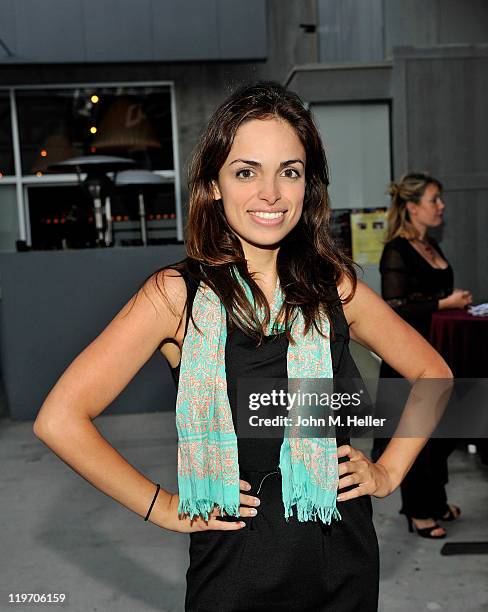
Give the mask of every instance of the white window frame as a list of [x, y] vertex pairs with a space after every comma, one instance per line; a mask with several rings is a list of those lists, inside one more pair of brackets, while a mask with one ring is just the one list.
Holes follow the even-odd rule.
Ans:
[[19, 239], [25, 241], [28, 246], [32, 246], [27, 196], [27, 186], [32, 185], [59, 186], [65, 184], [78, 185], [78, 176], [74, 174], [45, 175], [39, 176], [22, 175], [21, 150], [16, 99], [16, 91], [56, 89], [85, 89], [131, 87], [141, 88], [148, 87], [168, 87], [170, 92], [173, 158], [174, 170], [155, 170], [154, 173], [174, 184], [177, 240], [183, 241], [183, 226], [181, 196], [180, 165], [175, 92], [175, 85], [173, 81], [134, 81], [118, 82], [57, 83], [26, 85], [0, 85], [0, 91], [7, 91], [9, 95], [11, 120], [12, 140], [14, 159], [14, 175], [4, 176], [0, 181], [0, 185], [12, 184], [16, 186], [17, 207], [19, 231]]

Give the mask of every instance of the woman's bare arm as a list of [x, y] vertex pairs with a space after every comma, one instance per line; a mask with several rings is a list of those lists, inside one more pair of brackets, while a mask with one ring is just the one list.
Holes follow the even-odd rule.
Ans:
[[[349, 325], [351, 338], [372, 350], [409, 381], [414, 382], [420, 379], [452, 379], [452, 372], [442, 358], [422, 336], [402, 319], [373, 291], [364, 283], [359, 280], [356, 292], [352, 300], [344, 306], [344, 312]], [[427, 441], [427, 437], [408, 438], [404, 437], [397, 437], [392, 439], [376, 464], [385, 471], [387, 478], [375, 495], [381, 496], [391, 493], [402, 481], [420, 451]], [[338, 287], [341, 297], [348, 295], [351, 288], [349, 281], [345, 277]], [[347, 500], [358, 495], [357, 490], [353, 490], [340, 497]], [[348, 481], [344, 486], [354, 483]]]
[[[152, 355], [164, 339], [182, 340], [182, 322], [186, 314], [186, 285], [180, 275], [172, 270], [166, 270], [148, 279], [141, 292], [127, 303], [98, 337], [79, 354], [62, 375], [46, 398], [34, 423], [34, 433], [66, 463], [95, 487], [141, 516], [145, 516], [156, 492], [155, 484], [128, 462], [100, 433], [92, 422], [115, 399]], [[198, 517], [193, 520], [178, 515], [178, 495], [161, 488], [148, 520], [159, 526], [175, 531], [187, 532], [210, 529], [233, 530], [242, 528], [245, 524], [238, 521], [228, 522], [218, 520], [221, 511], [216, 507], [207, 522]], [[253, 496], [240, 493], [240, 504], [255, 505]], [[252, 508], [240, 507], [241, 516], [251, 516]], [[250, 484], [240, 480], [240, 490], [249, 490]], [[156, 284], [164, 286], [164, 298], [159, 291]]]
[[[145, 516], [155, 492], [154, 483], [143, 475], [119, 454], [99, 432], [92, 422], [116, 398], [153, 354], [163, 339], [175, 337], [180, 320], [176, 313], [183, 313], [186, 297], [186, 288], [183, 279], [173, 271], [159, 273], [158, 283], [164, 285], [166, 295], [171, 296], [169, 305], [156, 289], [156, 276], [151, 277], [140, 292], [129, 300], [100, 335], [81, 352], [63, 373], [44, 401], [34, 424], [34, 433], [66, 463], [93, 485], [141, 516]], [[156, 523], [161, 521], [165, 507], [170, 502], [171, 494], [161, 489], [151, 515], [151, 520]]]

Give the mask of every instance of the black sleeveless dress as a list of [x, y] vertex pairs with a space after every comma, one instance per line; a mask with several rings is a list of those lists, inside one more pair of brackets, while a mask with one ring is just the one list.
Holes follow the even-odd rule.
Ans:
[[[280, 611], [299, 612], [373, 612], [377, 610], [379, 583], [379, 560], [377, 539], [372, 520], [372, 505], [369, 495], [337, 504], [343, 519], [328, 526], [319, 521], [299, 522], [295, 516], [285, 521], [279, 467], [280, 439], [252, 439], [238, 437], [240, 478], [249, 482], [253, 488], [248, 492], [261, 500], [256, 517], [225, 517], [221, 520], [244, 520], [246, 527], [236, 531], [209, 530], [190, 534], [190, 564], [186, 575], [187, 587], [184, 610], [194, 612]], [[241, 330], [233, 330], [227, 337], [225, 361], [229, 401], [235, 428], [237, 420], [236, 382], [238, 378], [287, 378], [287, 356], [288, 342], [285, 333], [267, 337], [266, 342], [258, 348]], [[350, 355], [348, 347], [349, 336], [347, 323], [340, 306], [332, 323], [335, 331], [331, 346], [334, 377], [359, 377], [358, 371]], [[194, 281], [183, 274], [187, 287], [189, 304], [193, 303], [197, 287]], [[177, 385], [179, 378], [179, 365], [171, 371]], [[337, 445], [346, 444], [350, 440], [337, 440]], [[187, 310], [187, 326], [191, 310], [190, 306]]]

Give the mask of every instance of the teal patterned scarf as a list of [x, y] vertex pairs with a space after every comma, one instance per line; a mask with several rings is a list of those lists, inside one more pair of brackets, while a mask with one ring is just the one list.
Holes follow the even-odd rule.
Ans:
[[[218, 296], [205, 284], [201, 282], [196, 293], [191, 313], [201, 333], [196, 330], [191, 317], [183, 344], [176, 407], [176, 423], [178, 434], [178, 454], [179, 514], [187, 514], [191, 519], [200, 514], [206, 521], [216, 505], [229, 515], [238, 516], [240, 492], [237, 438], [235, 432], [227, 391], [225, 364], [225, 349], [227, 334], [226, 311]], [[319, 438], [292, 437], [287, 426], [280, 452], [280, 467], [282, 478], [282, 496], [286, 519], [293, 515], [292, 506], [296, 504], [298, 521], [320, 520], [328, 524], [334, 519], [341, 518], [336, 506], [338, 479], [338, 465], [336, 439], [327, 437]], [[290, 329], [296, 345], [289, 344], [287, 356], [288, 377], [294, 379], [317, 378], [333, 378], [329, 335], [329, 321], [325, 315], [322, 319], [322, 337], [313, 327], [303, 336], [304, 322], [300, 309]], [[281, 288], [277, 285], [267, 333], [285, 330], [284, 326], [276, 323], [275, 319], [283, 300]], [[250, 303], [254, 304], [252, 293], [248, 285], [235, 270], [236, 277], [244, 287]]]

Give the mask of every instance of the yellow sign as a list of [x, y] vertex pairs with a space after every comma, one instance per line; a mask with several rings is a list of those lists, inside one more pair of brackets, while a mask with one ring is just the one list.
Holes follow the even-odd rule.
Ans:
[[381, 210], [354, 212], [350, 214], [351, 230], [352, 254], [353, 260], [359, 264], [378, 264], [383, 250], [387, 221], [386, 223], [387, 210]]

